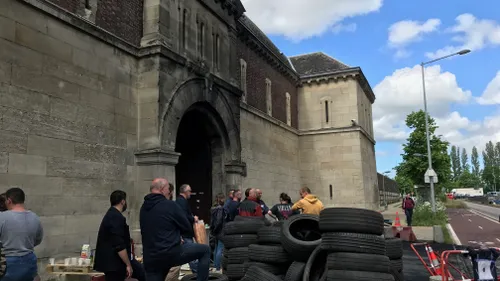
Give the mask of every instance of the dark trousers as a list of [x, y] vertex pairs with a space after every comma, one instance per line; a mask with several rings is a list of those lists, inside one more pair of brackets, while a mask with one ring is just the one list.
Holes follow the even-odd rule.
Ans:
[[[140, 263], [135, 259], [131, 261], [132, 270], [133, 270], [132, 278], [136, 279], [139, 281], [145, 281], [146, 279], [146, 274], [143, 267], [141, 263]], [[105, 272], [105, 277], [106, 281], [124, 281], [126, 278], [126, 270], [121, 271]]]
[[188, 263], [194, 260], [198, 260], [197, 267], [197, 281], [208, 281], [209, 274], [210, 258], [210, 250], [209, 246], [204, 244], [190, 243], [185, 243], [181, 245], [182, 249], [180, 254], [172, 255], [168, 255], [168, 258], [166, 258], [164, 264], [157, 267], [146, 267], [146, 275], [147, 281], [164, 281], [171, 267], [178, 266]]
[[413, 225], [412, 224], [413, 208], [409, 209], [405, 209], [405, 212], [407, 224], [409, 226]]

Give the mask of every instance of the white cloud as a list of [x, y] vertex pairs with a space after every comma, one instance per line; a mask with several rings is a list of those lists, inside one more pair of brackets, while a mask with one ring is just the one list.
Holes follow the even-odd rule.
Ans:
[[477, 102], [480, 104], [485, 105], [496, 105], [500, 104], [500, 71], [498, 71], [495, 77], [492, 81], [490, 81], [486, 88], [481, 97], [477, 98]]
[[336, 34], [337, 34], [341, 32], [355, 32], [357, 28], [357, 25], [354, 23], [349, 24], [345, 25], [340, 23], [334, 26], [333, 25], [332, 32]]
[[389, 37], [388, 41], [390, 46], [401, 47], [413, 42], [417, 41], [422, 40], [422, 36], [427, 33], [437, 31], [441, 23], [440, 19], [430, 19], [424, 22], [413, 21], [409, 20], [401, 21], [395, 23], [389, 27]]
[[461, 14], [456, 19], [457, 24], [446, 31], [455, 35], [452, 40], [457, 42], [459, 44], [447, 46], [434, 52], [430, 52], [426, 53], [426, 56], [431, 59], [437, 58], [457, 52], [463, 49], [469, 49], [475, 51], [492, 46], [500, 46], [500, 24], [492, 20], [484, 19], [478, 19], [470, 14]]
[[423, 39], [423, 35], [433, 32], [437, 31], [441, 23], [440, 19], [429, 19], [428, 21], [422, 22], [407, 20], [397, 22], [390, 26], [388, 30], [389, 33], [388, 38], [388, 44], [390, 48], [395, 50], [394, 57], [397, 59], [409, 57], [412, 53], [405, 48], [411, 43], [419, 41]]
[[247, 15], [267, 34], [278, 35], [283, 35], [291, 40], [298, 41], [312, 37], [321, 35], [326, 32], [333, 29], [345, 19], [378, 11], [382, 5], [383, 0], [315, 0], [311, 1], [297, 0], [243, 0], [242, 2], [247, 11]]
[[[480, 120], [471, 120], [458, 112], [449, 110], [452, 104], [467, 104], [473, 101], [470, 91], [462, 89], [457, 83], [455, 75], [449, 72], [442, 72], [440, 66], [433, 66], [425, 68], [428, 108], [430, 113], [439, 127], [436, 134], [441, 136], [452, 144], [465, 148], [470, 152], [474, 145], [480, 150], [484, 149], [485, 143], [491, 140], [495, 142], [500, 140], [500, 111], [495, 113]], [[377, 99], [373, 106], [374, 114], [374, 127], [376, 141], [391, 141], [402, 144], [411, 132], [405, 125], [405, 118], [412, 111], [423, 109], [422, 83], [420, 65], [412, 68], [405, 68], [397, 70], [391, 75], [384, 78], [374, 89]], [[487, 85], [482, 97], [484, 102], [494, 100], [485, 104], [500, 104], [500, 71], [495, 78]]]

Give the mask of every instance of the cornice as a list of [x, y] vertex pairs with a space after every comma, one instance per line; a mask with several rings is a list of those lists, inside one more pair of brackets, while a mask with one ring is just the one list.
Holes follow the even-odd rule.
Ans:
[[168, 150], [158, 149], [148, 149], [144, 150], [141, 150], [134, 153], [136, 157], [136, 162], [138, 166], [162, 165], [176, 165], [181, 154], [177, 152]]
[[242, 16], [245, 11], [246, 13], [246, 11], [240, 0], [212, 0], [216, 3], [219, 3], [223, 10], [226, 10], [229, 16], [234, 16], [235, 20], [236, 20]]
[[365, 94], [372, 104], [374, 103], [376, 98], [374, 93], [369, 83], [361, 69], [362, 68], [356, 67], [337, 71], [331, 72], [320, 73], [311, 75], [304, 75], [300, 77], [300, 86], [304, 85], [304, 84], [308, 85], [315, 84], [328, 83], [331, 81], [348, 80], [346, 79], [352, 78], [356, 80], [359, 84], [363, 90]]
[[366, 137], [374, 146], [376, 143], [375, 139], [368, 134], [362, 127], [358, 125], [358, 126], [339, 127], [337, 128], [327, 128], [308, 130], [300, 130], [299, 135], [300, 136], [317, 135], [322, 134], [343, 133], [354, 132], [358, 132], [362, 134], [365, 138]]

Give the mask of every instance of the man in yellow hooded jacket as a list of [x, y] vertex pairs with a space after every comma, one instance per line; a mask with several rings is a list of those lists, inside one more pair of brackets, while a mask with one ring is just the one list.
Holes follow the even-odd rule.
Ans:
[[300, 209], [302, 210], [302, 214], [306, 214], [319, 215], [322, 210], [324, 209], [324, 205], [323, 204], [317, 197], [317, 196], [311, 194], [311, 190], [307, 187], [302, 187], [299, 192], [302, 199], [298, 201], [292, 206], [292, 210], [294, 211]]

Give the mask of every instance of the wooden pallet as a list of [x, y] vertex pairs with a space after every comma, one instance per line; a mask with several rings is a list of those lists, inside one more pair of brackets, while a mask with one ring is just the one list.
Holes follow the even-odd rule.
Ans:
[[54, 265], [47, 265], [46, 270], [49, 273], [60, 272], [67, 273], [65, 272], [84, 273], [92, 273], [93, 271], [92, 266], [84, 266], [72, 265], [56, 264]]

